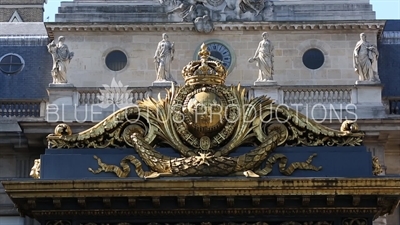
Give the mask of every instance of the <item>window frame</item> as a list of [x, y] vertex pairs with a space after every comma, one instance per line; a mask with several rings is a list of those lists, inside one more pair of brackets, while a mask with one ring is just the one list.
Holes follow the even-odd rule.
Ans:
[[[19, 54], [13, 53], [6, 53], [8, 54], [4, 54], [1, 58], [0, 56], [0, 69], [1, 73], [11, 76], [11, 75], [15, 75], [19, 73], [23, 70], [25, 66], [25, 62], [23, 58]], [[20, 65], [20, 66], [17, 70], [13, 71], [7, 71], [3, 70], [2, 66], [4, 65], [8, 65], [10, 68], [14, 65]], [[17, 64], [13, 64], [12, 61], [13, 57], [15, 57], [19, 59], [20, 61], [21, 62]], [[11, 62], [8, 64], [6, 63], [2, 63], [3, 60], [8, 57], [11, 57]]]

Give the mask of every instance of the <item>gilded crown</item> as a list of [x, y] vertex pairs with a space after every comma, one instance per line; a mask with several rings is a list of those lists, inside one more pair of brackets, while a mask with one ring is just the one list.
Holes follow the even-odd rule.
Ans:
[[185, 80], [186, 85], [206, 84], [213, 85], [220, 85], [224, 84], [227, 76], [227, 71], [225, 67], [220, 62], [208, 60], [210, 53], [207, 49], [207, 46], [203, 43], [198, 54], [201, 60], [192, 61], [182, 69], [182, 75]]

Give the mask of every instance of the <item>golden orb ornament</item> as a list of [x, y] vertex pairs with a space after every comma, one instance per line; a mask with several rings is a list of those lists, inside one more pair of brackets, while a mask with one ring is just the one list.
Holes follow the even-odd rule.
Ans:
[[224, 123], [224, 107], [222, 102], [219, 97], [215, 94], [210, 92], [199, 92], [192, 97], [189, 101], [187, 107], [187, 111], [191, 118], [192, 123], [188, 125], [193, 129], [200, 131], [211, 131], [220, 130]]

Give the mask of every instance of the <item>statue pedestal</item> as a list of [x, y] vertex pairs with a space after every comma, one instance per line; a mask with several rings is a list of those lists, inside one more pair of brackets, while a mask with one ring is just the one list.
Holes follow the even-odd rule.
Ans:
[[49, 84], [49, 88], [47, 90], [49, 98], [49, 102], [46, 109], [46, 121], [53, 122], [62, 121], [66, 122], [70, 121], [74, 121], [75, 116], [74, 111], [75, 113], [75, 108], [78, 104], [78, 97], [77, 88], [70, 84]]
[[378, 104], [382, 105], [382, 97], [381, 95], [383, 86], [381, 84], [377, 83], [372, 83], [368, 81], [362, 81], [360, 82], [356, 82], [355, 89], [356, 98], [354, 98], [357, 102], [355, 103], [360, 104]]
[[386, 116], [385, 110], [382, 101], [382, 94], [381, 96], [383, 86], [378, 83], [373, 83], [369, 81], [357, 81], [352, 93], [352, 104], [355, 104], [356, 108], [356, 114], [359, 119], [368, 118], [385, 118]]
[[175, 82], [169, 81], [154, 81], [152, 84], [152, 86], [161, 87], [167, 88], [171, 88], [174, 83]]
[[150, 91], [149, 96], [156, 99], [158, 98], [158, 96], [159, 94], [161, 98], [165, 98], [167, 92], [166, 90], [170, 89], [174, 83], [175, 82], [169, 81], [154, 81], [151, 87], [149, 87]]
[[60, 83], [56, 84], [52, 83], [49, 83], [49, 87], [74, 87], [74, 85], [70, 83]]
[[365, 81], [357, 80], [355, 83], [355, 85], [379, 85], [380, 83], [379, 81], [373, 82], [375, 81]]
[[277, 85], [277, 81], [273, 80], [269, 80], [265, 81], [256, 81], [254, 82], [254, 86], [272, 86]]
[[74, 93], [77, 93], [76, 88], [73, 84], [65, 83], [67, 84], [49, 84], [49, 88], [47, 90], [49, 97], [49, 104], [64, 105], [72, 105], [76, 102], [77, 98], [76, 94]]
[[254, 89], [254, 97], [258, 97], [264, 95], [268, 96], [269, 97], [275, 101], [276, 103], [281, 102], [279, 98], [279, 87], [276, 81], [257, 81], [254, 84], [253, 91]]

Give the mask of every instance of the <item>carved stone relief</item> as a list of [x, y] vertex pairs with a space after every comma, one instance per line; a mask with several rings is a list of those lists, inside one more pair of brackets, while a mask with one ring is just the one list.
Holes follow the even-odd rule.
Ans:
[[208, 33], [213, 31], [213, 25], [212, 21], [239, 21], [237, 20], [246, 21], [265, 21], [272, 17], [274, 4], [269, 0], [179, 0], [181, 1], [173, 0], [160, 0], [160, 3], [165, 6], [167, 13], [173, 17], [178, 17], [184, 22], [193, 22], [196, 30], [202, 33]]
[[363, 218], [347, 218], [342, 221], [342, 225], [367, 225], [368, 222], [367, 219]]

